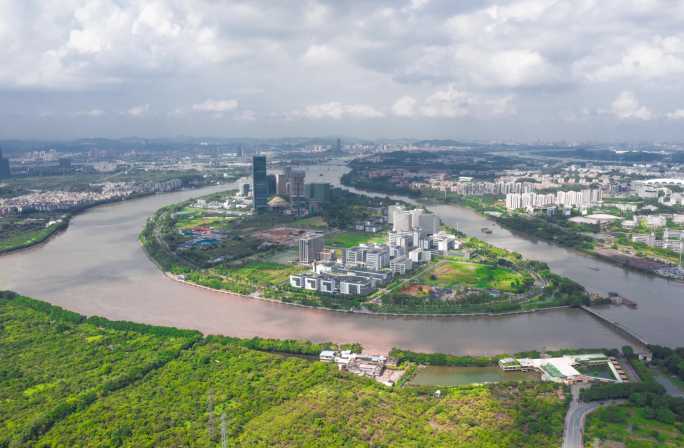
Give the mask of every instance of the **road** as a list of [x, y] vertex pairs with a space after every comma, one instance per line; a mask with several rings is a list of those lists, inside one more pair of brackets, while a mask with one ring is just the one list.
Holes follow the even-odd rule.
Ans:
[[680, 398], [684, 398], [684, 393], [678, 386], [674, 384], [668, 376], [657, 370], [653, 369], [654, 378], [658, 383], [664, 387], [667, 393], [671, 396]]
[[579, 401], [579, 396], [580, 386], [574, 385], [571, 388], [573, 398], [566, 414], [562, 448], [584, 448], [583, 439], [584, 427], [586, 416], [598, 408], [603, 406], [621, 404], [625, 402], [624, 400], [609, 400], [586, 403]]

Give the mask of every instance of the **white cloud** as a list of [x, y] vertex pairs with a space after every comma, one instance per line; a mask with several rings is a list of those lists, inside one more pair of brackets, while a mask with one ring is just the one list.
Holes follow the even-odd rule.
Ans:
[[148, 113], [150, 107], [149, 104], [144, 104], [142, 105], [137, 105], [132, 107], [127, 110], [127, 114], [132, 117], [140, 117]]
[[449, 118], [455, 118], [473, 115], [482, 117], [486, 116], [490, 116], [510, 115], [516, 112], [512, 96], [507, 96], [501, 97], [477, 95], [472, 93], [459, 90], [453, 85], [449, 85], [446, 89], [437, 91], [427, 97], [420, 108], [421, 114], [426, 117]]
[[684, 39], [676, 36], [671, 36], [666, 38], [657, 37], [648, 43], [636, 43], [624, 51], [619, 61], [603, 65], [601, 59], [595, 63], [600, 66], [588, 73], [588, 78], [593, 81], [612, 81], [618, 79], [657, 79], [684, 75]]
[[255, 112], [251, 110], [243, 110], [234, 115], [233, 118], [236, 121], [249, 122], [254, 121], [258, 118]]
[[292, 115], [295, 117], [302, 117], [312, 119], [334, 119], [338, 120], [344, 118], [360, 119], [361, 118], [376, 118], [383, 117], [384, 114], [371, 106], [363, 104], [345, 104], [338, 102], [330, 102], [306, 106], [302, 111], [295, 111]]
[[666, 114], [666, 117], [671, 120], [684, 120], [684, 109], [677, 109], [677, 110], [670, 112]]
[[[409, 0], [348, 3], [307, 0], [303, 2], [182, 2], [175, 0], [128, 1], [122, 0], [0, 1], [0, 104], [18, 104], [16, 113], [3, 124], [13, 132], [22, 121], [24, 129], [31, 129], [29, 118], [48, 103], [56, 118], [74, 119], [73, 104], [95, 105], [105, 111], [127, 111], [121, 104], [154, 103], [154, 111], [143, 108], [137, 116], [154, 113], [164, 105], [184, 133], [230, 134], [233, 122], [267, 119], [272, 126], [259, 128], [261, 132], [304, 134], [335, 131], [350, 122], [345, 132], [369, 132], [387, 136], [396, 124], [377, 120], [373, 127], [356, 124], [354, 118], [379, 118], [384, 116], [488, 119], [497, 125], [459, 129], [457, 124], [443, 132], [487, 134], [491, 130], [531, 139], [529, 123], [545, 123], [534, 128], [547, 137], [589, 138], [602, 127], [580, 113], [572, 128], [558, 120], [563, 111], [589, 109], [602, 116], [611, 115], [639, 120], [675, 116], [684, 77], [684, 1], [669, 0], [475, 0], [464, 2]], [[615, 92], [633, 90], [648, 100], [648, 107], [623, 99], [610, 108]], [[128, 130], [105, 119], [92, 124], [105, 135], [128, 134]], [[293, 117], [331, 119], [312, 130], [309, 123], [278, 123]], [[406, 120], [405, 134], [421, 135], [428, 130], [420, 120]], [[153, 135], [169, 132], [167, 128], [151, 120], [138, 130]], [[49, 134], [59, 127], [46, 121], [34, 131]], [[249, 103], [259, 113], [244, 111], [239, 103], [251, 91]], [[667, 137], [684, 138], [684, 132], [671, 125]], [[16, 101], [17, 92], [31, 92], [24, 103]], [[614, 129], [605, 125], [603, 137], [615, 138]], [[629, 138], [654, 131], [641, 126]], [[501, 115], [518, 121], [504, 124]], [[175, 105], [184, 106], [180, 113], [172, 112]], [[228, 120], [206, 120], [211, 116]]]
[[314, 66], [325, 64], [332, 64], [338, 62], [342, 57], [337, 50], [326, 45], [312, 45], [307, 48], [305, 53], [302, 57], [302, 61], [307, 64]]
[[464, 92], [457, 90], [452, 84], [447, 90], [437, 91], [428, 97], [421, 108], [421, 113], [428, 117], [449, 117], [447, 118], [461, 117], [469, 114], [471, 104], [469, 95]]
[[620, 119], [628, 119], [651, 120], [655, 115], [646, 107], [641, 105], [640, 104], [634, 93], [627, 91], [622, 91], [611, 104], [611, 113]]
[[410, 96], [403, 96], [394, 103], [392, 107], [392, 111], [394, 115], [404, 117], [411, 117], [415, 115], [415, 107], [417, 102], [416, 99]]
[[91, 109], [79, 111], [74, 114], [77, 116], [98, 117], [99, 117], [105, 114], [105, 112], [101, 109], [93, 108], [95, 109]]
[[239, 107], [239, 101], [234, 99], [208, 99], [203, 102], [191, 105], [194, 111], [205, 112], [209, 112], [220, 113], [234, 110]]

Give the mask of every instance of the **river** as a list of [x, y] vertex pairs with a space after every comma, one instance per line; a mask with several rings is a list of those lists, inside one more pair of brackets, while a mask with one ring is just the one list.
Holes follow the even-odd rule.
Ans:
[[[136, 238], [148, 217], [162, 206], [217, 191], [218, 186], [200, 190], [171, 193], [97, 207], [75, 217], [68, 230], [41, 246], [0, 257], [0, 289], [10, 289], [88, 315], [100, 315], [109, 318], [197, 329], [207, 334], [222, 334], [241, 337], [299, 338], [316, 341], [359, 342], [370, 351], [386, 351], [395, 346], [420, 351], [475, 354], [492, 354], [531, 349], [549, 349], [567, 347], [618, 347], [628, 343], [623, 337], [580, 310], [566, 310], [493, 318], [395, 318], [359, 315], [298, 308], [194, 288], [169, 280], [147, 259]], [[481, 235], [478, 230], [488, 221], [471, 211], [453, 206], [432, 207], [444, 220], [493, 243], [549, 263], [557, 272], [576, 279], [591, 289], [615, 290], [640, 303], [639, 310], [612, 309], [611, 314], [652, 342], [675, 345], [684, 340], [684, 329], [678, 322], [679, 311], [677, 297], [683, 301], [681, 285], [624, 271], [605, 263], [545, 244], [532, 242], [496, 228], [492, 235]], [[345, 167], [335, 166], [307, 167], [307, 182], [326, 181], [337, 182]]]

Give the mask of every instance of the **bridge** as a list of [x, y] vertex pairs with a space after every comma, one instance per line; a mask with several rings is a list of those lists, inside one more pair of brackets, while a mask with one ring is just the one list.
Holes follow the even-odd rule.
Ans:
[[636, 352], [650, 361], [652, 354], [649, 348], [648, 349], [649, 344], [645, 339], [634, 331], [628, 328], [619, 322], [611, 320], [609, 318], [587, 306], [580, 306], [583, 310], [591, 315], [598, 320], [612, 328], [618, 333], [624, 336], [632, 342], [637, 348]]

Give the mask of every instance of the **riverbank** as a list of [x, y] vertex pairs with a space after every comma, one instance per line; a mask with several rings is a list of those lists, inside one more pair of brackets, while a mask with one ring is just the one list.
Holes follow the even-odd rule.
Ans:
[[[0, 394], [7, 398], [0, 409], [0, 446], [217, 446], [220, 434], [235, 447], [270, 446], [394, 446], [408, 441], [419, 446], [459, 446], [496, 441], [495, 447], [522, 446], [532, 440], [536, 448], [558, 447], [566, 405], [557, 385], [548, 383], [498, 384], [441, 389], [437, 401], [434, 387], [391, 388], [340, 370], [334, 365], [318, 361], [321, 349], [345, 349], [336, 344], [316, 344], [304, 341], [203, 336], [196, 331], [85, 316], [26, 297], [0, 292], [0, 315], [6, 328], [0, 334], [3, 358]], [[464, 433], [461, 422], [465, 418], [477, 425], [478, 432]], [[440, 422], [438, 434], [433, 428], [433, 422]]]
[[[226, 290], [213, 288], [184, 280], [172, 273], [161, 271], [164, 276], [172, 280], [182, 284], [210, 291], [242, 298], [258, 300], [266, 302], [303, 308], [315, 310], [329, 311], [347, 314], [357, 314], [370, 316], [387, 317], [424, 317], [428, 318], [445, 317], [502, 317], [529, 314], [538, 312], [559, 310], [577, 307], [570, 305], [555, 306], [528, 310], [515, 311], [496, 313], [397, 313], [378, 312], [366, 310], [346, 309], [340, 309], [290, 302], [253, 295], [246, 295]], [[150, 260], [158, 267], [158, 263], [146, 252], [145, 252]]]
[[[488, 214], [472, 202], [464, 200], [440, 200], [436, 198], [422, 196], [413, 190], [392, 190], [391, 194], [405, 195], [425, 206], [434, 205], [454, 205], [464, 207], [474, 211], [481, 216], [498, 224], [503, 228], [527, 238], [536, 239], [587, 255], [604, 261], [619, 267], [663, 279], [670, 280], [680, 283], [684, 283], [684, 279], [662, 274], [657, 269], [649, 267], [652, 262], [648, 259], [634, 257], [621, 253], [617, 256], [602, 254], [595, 249], [588, 249], [572, 245], [559, 244], [557, 240], [546, 238], [538, 234], [527, 231], [523, 228], [513, 227], [509, 225], [503, 220]], [[389, 194], [390, 192], [379, 188], [370, 188], [373, 184], [355, 185], [352, 181], [350, 176], [342, 176], [342, 184], [358, 190], [376, 194]], [[666, 267], [663, 263], [661, 267]]]
[[32, 238], [26, 242], [12, 246], [0, 249], [0, 257], [6, 255], [45, 244], [61, 233], [67, 230], [71, 216], [66, 217], [68, 218], [62, 218], [61, 222], [52, 226], [48, 232], [42, 232], [38, 238]]
[[[148, 259], [136, 238], [153, 210], [194, 197], [222, 191], [222, 186], [200, 190], [157, 195], [84, 213], [72, 221], [68, 231], [39, 249], [22, 251], [0, 259], [0, 289], [11, 289], [36, 297], [43, 297], [52, 303], [86, 315], [101, 315], [114, 320], [131, 320], [153, 324], [195, 329], [207, 334], [221, 334], [245, 338], [258, 337], [320, 341], [360, 342], [370, 351], [383, 353], [396, 346], [424, 352], [461, 353], [511, 353], [529, 348], [544, 349], [573, 346], [582, 347], [620, 347], [629, 342], [579, 309], [572, 308], [510, 316], [454, 318], [372, 316], [306, 309], [239, 297], [232, 298], [199, 288], [191, 288], [168, 279]], [[624, 322], [655, 343], [672, 344], [681, 339], [677, 314], [669, 309], [680, 301], [674, 288], [659, 280], [658, 301], [649, 300], [651, 311], [663, 311], [662, 336], [651, 325], [645, 330], [638, 319], [644, 314], [619, 307], [611, 308], [612, 319]], [[572, 270], [574, 279], [588, 282], [588, 287], [628, 294], [615, 284], [596, 287], [595, 281], [615, 279], [614, 275], [585, 270], [588, 262], [571, 257], [573, 267], [581, 265], [582, 277]], [[628, 278], [619, 283], [634, 291], [629, 297], [651, 297], [655, 286]], [[345, 168], [325, 166], [307, 174], [334, 183]], [[544, 256], [543, 260], [557, 267], [551, 268], [567, 275], [567, 258], [559, 250], [545, 247], [543, 253], [564, 257], [562, 266]], [[455, 207], [446, 207], [436, 211], [451, 225], [455, 224], [452, 216], [471, 216]], [[492, 243], [517, 252], [518, 245], [527, 243], [511, 237], [510, 241], [497, 240]], [[476, 232], [484, 225], [476, 222], [468, 232]], [[538, 253], [526, 251], [530, 259], [539, 259]]]
[[53, 225], [49, 232], [42, 234], [37, 238], [14, 246], [0, 249], [0, 256], [6, 255], [49, 243], [48, 242], [52, 239], [67, 230], [73, 218], [87, 211], [101, 206], [142, 199], [153, 195], [171, 193], [182, 191], [201, 189], [208, 186], [205, 185], [194, 188], [183, 188], [171, 192], [157, 193], [150, 192], [148, 193], [138, 193], [126, 198], [117, 198], [95, 202], [77, 207], [67, 211], [62, 216], [59, 223]]
[[[496, 247], [476, 238], [459, 234], [459, 250], [422, 264], [419, 270], [386, 280], [389, 284], [368, 295], [348, 296], [324, 294], [289, 287], [288, 278], [308, 268], [284, 262], [276, 255], [278, 250], [289, 250], [287, 245], [259, 251], [259, 247], [272, 242], [260, 240], [253, 235], [270, 235], [271, 228], [277, 228], [280, 236], [284, 231], [302, 233], [301, 228], [309, 229], [309, 222], [303, 223], [267, 215], [257, 221], [252, 215], [241, 218], [214, 216], [197, 218], [196, 212], [185, 211], [189, 201], [160, 208], [148, 220], [139, 236], [139, 240], [148, 257], [154, 260], [156, 266], [176, 280], [213, 291], [227, 292], [245, 298], [253, 298], [305, 308], [329, 310], [355, 314], [410, 317], [464, 316], [479, 317], [519, 315], [549, 309], [561, 309], [589, 303], [589, 295], [579, 284], [551, 272], [546, 264], [526, 260], [518, 254]], [[195, 226], [199, 231], [206, 232], [206, 222], [211, 222], [210, 249], [194, 250], [194, 240], [179, 239], [178, 234], [186, 236], [189, 226]], [[328, 228], [329, 212], [316, 217], [320, 222], [315, 229]], [[345, 193], [353, 197], [372, 197], [366, 193]], [[362, 233], [364, 239], [378, 238], [374, 233]], [[386, 201], [373, 209], [373, 213], [389, 205]], [[353, 199], [364, 205], [369, 199]], [[332, 193], [337, 194], [345, 190], [335, 189]]]

